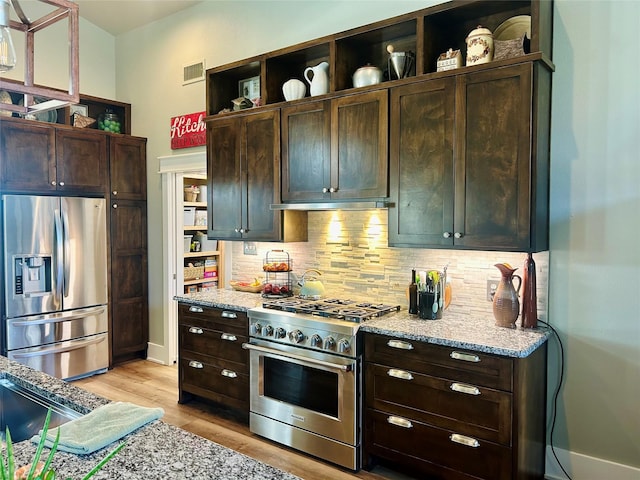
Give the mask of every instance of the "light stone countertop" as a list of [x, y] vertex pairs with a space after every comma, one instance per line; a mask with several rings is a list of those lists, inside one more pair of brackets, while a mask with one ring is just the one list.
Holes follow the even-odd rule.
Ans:
[[[412, 340], [517, 358], [526, 357], [547, 341], [549, 334], [546, 328], [528, 329], [516, 328], [512, 329], [496, 326], [493, 319], [482, 313], [457, 313], [446, 309], [441, 320], [422, 320], [413, 315], [409, 315], [405, 308], [396, 314], [386, 315], [360, 324], [360, 331], [392, 336], [403, 339]], [[260, 294], [248, 293], [223, 289], [176, 296], [175, 299], [183, 303], [228, 309], [246, 312], [247, 310], [261, 305], [263, 300]]]
[[[125, 437], [126, 446], [108, 462], [93, 478], [97, 480], [145, 480], [158, 479], [184, 480], [188, 479], [209, 480], [213, 479], [238, 480], [253, 479], [258, 480], [275, 479], [294, 480], [299, 478], [208, 440], [157, 419]], [[81, 413], [86, 413], [110, 401], [75, 386], [0, 356], [0, 376], [49, 398], [53, 399]], [[53, 463], [58, 478], [80, 479], [120, 443], [115, 442], [110, 445], [89, 455], [77, 455], [57, 451]], [[18, 466], [30, 463], [37, 446], [27, 440], [13, 445]], [[44, 455], [48, 454], [47, 448]]]

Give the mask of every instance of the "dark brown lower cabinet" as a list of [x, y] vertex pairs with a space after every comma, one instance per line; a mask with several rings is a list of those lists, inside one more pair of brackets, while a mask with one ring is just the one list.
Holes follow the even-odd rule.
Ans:
[[184, 403], [196, 396], [213, 401], [221, 405], [235, 410], [244, 420], [248, 422], [249, 402], [249, 352], [242, 348], [242, 344], [248, 341], [248, 318], [245, 312], [180, 303], [178, 309], [179, 345], [179, 403]]
[[365, 413], [364, 418], [365, 464], [370, 466], [380, 461], [422, 478], [472, 480], [541, 479], [544, 474], [546, 403], [546, 342], [526, 358], [512, 358], [371, 334], [365, 334]]

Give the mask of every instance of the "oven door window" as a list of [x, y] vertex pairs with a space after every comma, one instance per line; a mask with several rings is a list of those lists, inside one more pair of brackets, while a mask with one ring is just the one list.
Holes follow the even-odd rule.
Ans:
[[264, 395], [273, 399], [338, 418], [339, 403], [338, 385], [340, 376], [336, 373], [265, 356], [263, 367]]

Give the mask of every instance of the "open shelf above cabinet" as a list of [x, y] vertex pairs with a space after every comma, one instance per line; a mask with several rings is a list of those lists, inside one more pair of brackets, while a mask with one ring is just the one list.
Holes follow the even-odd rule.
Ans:
[[[307, 95], [304, 99], [309, 100], [309, 87], [304, 77], [305, 69], [326, 61], [329, 65], [329, 96], [350, 93], [353, 88], [353, 74], [358, 68], [368, 65], [376, 66], [383, 71], [383, 83], [392, 86], [415, 81], [416, 77], [447, 76], [517, 63], [529, 60], [541, 60], [553, 71], [551, 59], [553, 2], [534, 0], [454, 0], [417, 11], [257, 56], [207, 70], [207, 116], [233, 111], [232, 100], [241, 96], [240, 83], [256, 77], [260, 80], [260, 100], [257, 107], [285, 102], [281, 87], [287, 80], [295, 78], [307, 84]], [[493, 31], [505, 21], [519, 16], [529, 16], [531, 20], [530, 37], [523, 55], [492, 63], [463, 67], [445, 72], [437, 72], [437, 58], [450, 49], [460, 50], [464, 59], [466, 52], [465, 40], [469, 33], [480, 25]], [[398, 52], [413, 52], [415, 61], [406, 78], [398, 79], [388, 73], [389, 44]], [[357, 89], [379, 88], [379, 85]]]

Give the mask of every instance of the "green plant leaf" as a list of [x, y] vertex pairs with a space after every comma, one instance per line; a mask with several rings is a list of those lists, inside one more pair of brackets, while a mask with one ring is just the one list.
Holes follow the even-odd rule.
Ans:
[[100, 462], [81, 480], [86, 480], [90, 478], [94, 475], [116, 454], [124, 447], [126, 443], [122, 442]]
[[7, 464], [8, 462], [7, 469], [8, 467], [7, 476], [8, 480], [14, 480], [15, 470], [14, 458], [13, 447], [10, 432], [7, 426], [6, 433], [7, 459]]
[[30, 480], [34, 479], [35, 472], [44, 447], [45, 442], [51, 415], [51, 409], [48, 409], [39, 443], [35, 454], [31, 464], [31, 467], [27, 476], [27, 479]]

